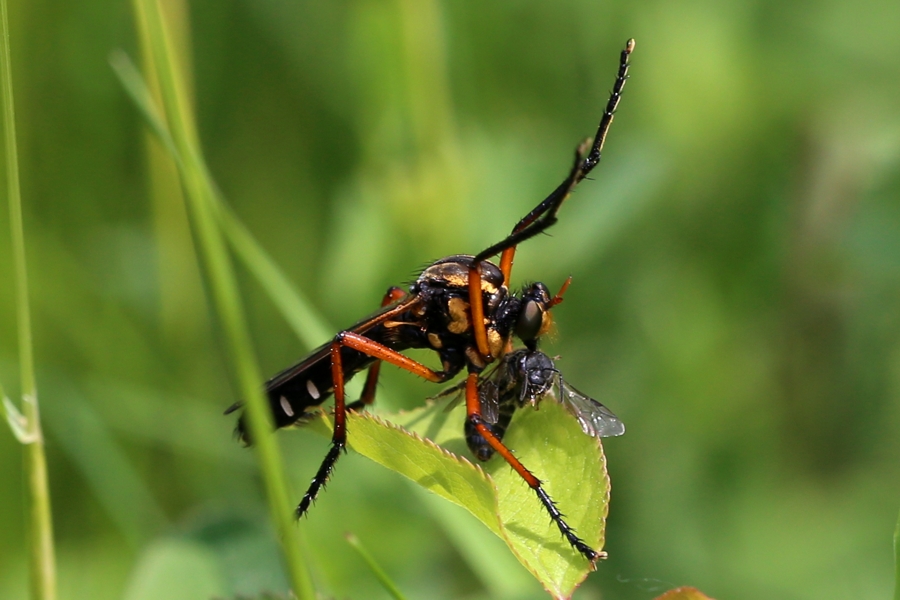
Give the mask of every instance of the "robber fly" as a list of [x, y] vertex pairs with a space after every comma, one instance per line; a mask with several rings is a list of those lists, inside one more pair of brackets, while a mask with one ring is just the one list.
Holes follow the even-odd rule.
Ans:
[[[536, 350], [539, 338], [552, 326], [551, 308], [562, 301], [568, 280], [554, 296], [543, 283], [528, 284], [518, 293], [509, 291], [509, 283], [517, 245], [545, 231], [557, 221], [557, 212], [576, 187], [600, 162], [603, 145], [628, 76], [629, 58], [635, 43], [630, 39], [621, 53], [617, 76], [594, 139], [583, 142], [576, 150], [574, 163], [564, 181], [545, 199], [521, 219], [506, 238], [475, 255], [453, 255], [437, 261], [426, 268], [407, 290], [389, 288], [380, 311], [347, 328], [295, 365], [275, 375], [264, 385], [276, 427], [288, 426], [333, 395], [335, 420], [331, 446], [296, 511], [297, 517], [304, 515], [331, 473], [346, 443], [346, 409], [359, 408], [373, 403], [380, 365], [383, 360], [435, 383], [445, 383], [466, 368], [467, 427], [479, 433], [490, 447], [507, 461], [535, 491], [568, 541], [593, 564], [601, 556], [576, 536], [542, 488], [540, 483], [492, 432], [482, 416], [477, 387], [481, 371], [511, 350], [514, 337], [518, 337], [529, 350]], [[426, 348], [437, 352], [442, 368], [436, 371], [400, 353], [410, 348]], [[347, 404], [343, 385], [364, 368], [369, 370], [360, 400]], [[238, 433], [246, 442], [250, 441], [243, 416], [238, 425]], [[499, 265], [487, 260], [500, 253]], [[236, 403], [226, 414], [240, 407]]]
[[[564, 379], [551, 358], [541, 351], [524, 348], [507, 353], [478, 383], [478, 394], [482, 419], [490, 432], [497, 440], [502, 440], [516, 410], [527, 405], [537, 408], [542, 400], [548, 397], [560, 403], [575, 417], [585, 434], [595, 438], [621, 436], [625, 431], [625, 426], [607, 407], [576, 389]], [[482, 461], [488, 461], [496, 452], [469, 420], [465, 424], [466, 443], [475, 457]], [[439, 397], [462, 391], [463, 383], [440, 393]], [[455, 401], [448, 408], [455, 406]]]

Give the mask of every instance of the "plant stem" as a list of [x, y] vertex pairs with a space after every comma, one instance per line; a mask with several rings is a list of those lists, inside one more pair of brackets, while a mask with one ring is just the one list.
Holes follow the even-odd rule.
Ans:
[[284, 274], [266, 253], [229, 206], [220, 201], [220, 225], [225, 236], [236, 256], [257, 279], [281, 314], [286, 319], [297, 336], [307, 348], [312, 349], [331, 339], [335, 330], [327, 325], [324, 319], [313, 306], [311, 302], [295, 288]]
[[357, 536], [348, 532], [345, 536], [348, 542], [359, 554], [382, 585], [385, 590], [396, 600], [405, 600], [405, 597], [396, 585], [359, 540]]
[[900, 600], [900, 515], [898, 515], [898, 519], [894, 534], [894, 548], [895, 570], [895, 583], [894, 600]]
[[22, 410], [28, 434], [24, 455], [30, 505], [29, 516], [31, 594], [34, 599], [53, 600], [57, 597], [56, 570], [51, 509], [45, 451], [39, 414], [34, 368], [23, 223], [19, 181], [11, 66], [7, 1], [0, 0], [0, 20], [2, 24], [2, 43], [0, 47], [0, 77], [2, 81], [8, 193], [12, 247], [15, 266], [15, 278]]
[[157, 0], [134, 0], [141, 30], [145, 28], [171, 134], [182, 161], [182, 177], [187, 194], [188, 206], [214, 304], [220, 319], [248, 416], [250, 430], [259, 458], [271, 514], [281, 541], [284, 557], [294, 592], [299, 599], [314, 598], [312, 583], [300, 550], [298, 531], [292, 520], [286, 481], [278, 448], [272, 434], [271, 416], [259, 385], [262, 378], [255, 360], [234, 273], [216, 216], [215, 190], [203, 160], [185, 89], [185, 80], [171, 49], [171, 38]]

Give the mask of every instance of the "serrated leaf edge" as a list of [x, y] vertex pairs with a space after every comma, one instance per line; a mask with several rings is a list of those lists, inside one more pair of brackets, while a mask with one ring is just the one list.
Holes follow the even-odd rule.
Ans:
[[[441, 455], [471, 469], [490, 486], [492, 501], [491, 513], [496, 519], [496, 527], [492, 527], [464, 505], [444, 498], [465, 509], [505, 542], [509, 548], [513, 548], [507, 536], [499, 512], [499, 492], [493, 479], [480, 465], [473, 463], [466, 458], [450, 451], [432, 440], [410, 431], [404, 427], [367, 411], [356, 411], [348, 410], [348, 417], [369, 420], [380, 426], [397, 431], [428, 447], [439, 451]], [[320, 410], [315, 413], [315, 417], [323, 422], [328, 428], [333, 430], [333, 410]], [[348, 447], [364, 457], [366, 455], [354, 449], [353, 436], [348, 422]], [[312, 418], [297, 427], [301, 428], [312, 421]], [[401, 472], [395, 471], [402, 476], [414, 481]], [[430, 493], [436, 493], [424, 488]]]
[[[569, 600], [592, 571], [590, 568], [586, 568], [578, 580], [574, 582], [566, 595], [557, 585], [556, 589], [550, 589], [547, 583], [556, 583], [553, 579], [548, 580], [544, 578], [531, 567], [531, 561], [525, 560], [506, 536], [506, 528], [503, 527], [504, 534], [503, 538], [510, 550], [519, 561], [535, 578], [547, 592], [555, 598], [562, 600]], [[607, 467], [607, 461], [601, 438], [592, 438], [600, 457], [598, 464], [605, 486], [604, 504], [601, 516], [601, 520], [604, 525], [602, 531], [602, 538], [598, 541], [596, 550], [602, 551], [606, 543], [606, 529], [605, 525], [609, 512], [609, 505], [611, 498], [611, 481]]]
[[[502, 539], [516, 559], [534, 576], [545, 590], [556, 598], [570, 598], [591, 572], [587, 567], [578, 580], [574, 582], [567, 594], [558, 587], [551, 589], [548, 585], [556, 582], [546, 580], [537, 573], [531, 562], [518, 551], [516, 545], [512, 542], [499, 513], [499, 491], [493, 478], [479, 465], [447, 449], [428, 438], [424, 437], [378, 415], [365, 411], [348, 410], [348, 417], [369, 420], [383, 427], [392, 429], [428, 446], [439, 450], [441, 454], [476, 471], [490, 486], [493, 502], [492, 513], [497, 519], [498, 529], [492, 528], [466, 506], [453, 502], [465, 509]], [[611, 497], [611, 481], [606, 465], [607, 461], [601, 439], [593, 439], [601, 459], [598, 465], [605, 483], [604, 504], [601, 519], [604, 523], [608, 517]], [[307, 422], [297, 424], [299, 428], [315, 419], [321, 420], [328, 428], [333, 430], [333, 410], [320, 409]], [[602, 539], [598, 541], [599, 550], [606, 546], [606, 532], [604, 526]], [[348, 446], [359, 454], [366, 456], [353, 449], [352, 432], [348, 437]], [[422, 408], [427, 408], [438, 403], [430, 398]], [[408, 414], [420, 409], [402, 410], [396, 414]], [[407, 476], [397, 471], [401, 476]], [[534, 502], [540, 502], [536, 497]]]
[[391, 428], [406, 434], [418, 441], [422, 442], [431, 447], [438, 449], [442, 454], [474, 469], [490, 483], [494, 485], [493, 479], [490, 476], [479, 464], [473, 463], [463, 456], [454, 453], [430, 439], [408, 430], [402, 426], [392, 422], [372, 413], [366, 412], [361, 413], [353, 411], [348, 411], [348, 414], [361, 418], [372, 420], [388, 428]]
[[[358, 418], [368, 419], [381, 425], [398, 431], [430, 447], [435, 448], [444, 455], [464, 465], [472, 468], [481, 475], [490, 486], [493, 500], [492, 514], [497, 518], [498, 529], [493, 531], [487, 523], [484, 524], [501, 538], [511, 552], [516, 558], [540, 583], [550, 594], [558, 594], [558, 591], [550, 590], [542, 579], [531, 565], [531, 561], [526, 558], [519, 552], [509, 536], [508, 531], [500, 515], [499, 504], [499, 491], [494, 480], [479, 464], [471, 462], [465, 457], [452, 452], [430, 439], [408, 430], [402, 426], [369, 412], [348, 411], [348, 415], [354, 415]], [[572, 593], [581, 584], [590, 572], [586, 571], [581, 580], [572, 587]], [[609, 484], [608, 472], [606, 476], [607, 501], [605, 510], [608, 511]], [[460, 505], [480, 521], [482, 520], [465, 506]], [[601, 446], [600, 452], [605, 466], [605, 457]], [[333, 411], [329, 411], [328, 416], [333, 418]], [[352, 447], [352, 442], [348, 438], [348, 444]], [[535, 502], [539, 503], [538, 499], [534, 498]], [[408, 413], [414, 411], [401, 411]], [[604, 512], [604, 522], [606, 516]]]

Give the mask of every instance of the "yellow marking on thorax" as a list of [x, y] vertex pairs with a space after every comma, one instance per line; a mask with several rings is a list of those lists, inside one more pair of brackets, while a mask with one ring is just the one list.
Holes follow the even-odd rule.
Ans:
[[453, 297], [448, 302], [448, 310], [451, 320], [447, 327], [448, 331], [455, 334], [461, 334], [467, 331], [470, 327], [470, 323], [468, 315], [469, 303], [458, 297]]
[[433, 348], [437, 349], [441, 349], [443, 346], [442, 340], [441, 340], [439, 335], [432, 332], [427, 334], [429, 342]]
[[491, 354], [494, 358], [499, 358], [503, 356], [505, 352], [506, 342], [495, 329], [491, 328], [487, 330], [488, 343]]
[[[468, 287], [468, 275], [454, 274], [444, 274], [443, 278], [451, 287]], [[481, 280], [481, 290], [491, 295], [495, 294], [498, 290], [497, 286], [483, 278]]]

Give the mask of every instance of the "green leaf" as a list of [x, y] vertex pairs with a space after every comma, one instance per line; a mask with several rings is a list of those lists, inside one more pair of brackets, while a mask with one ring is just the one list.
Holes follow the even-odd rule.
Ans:
[[[465, 508], [499, 535], [501, 530], [497, 512], [497, 495], [492, 483], [481, 468], [408, 430], [368, 413], [349, 413], [348, 418], [348, 444], [349, 448], [386, 467], [407, 477], [426, 489]], [[318, 413], [317, 418], [307, 426], [330, 439], [333, 426], [330, 415]]]
[[[351, 449], [409, 478], [428, 490], [466, 509], [504, 540], [518, 559], [555, 598], [568, 598], [591, 570], [589, 563], [566, 542], [533, 491], [501, 458], [496, 456], [482, 466], [472, 464], [463, 435], [465, 408], [460, 404], [449, 412], [442, 401], [412, 411], [375, 416], [368, 413], [350, 413], [348, 417], [348, 444]], [[597, 550], [602, 550], [609, 495], [609, 482], [602, 448], [599, 441], [584, 435], [574, 418], [559, 404], [548, 400], [537, 411], [529, 408], [518, 411], [504, 440], [526, 467], [542, 480], [545, 488], [583, 540]], [[320, 413], [307, 425], [322, 435], [331, 436], [331, 416]]]

